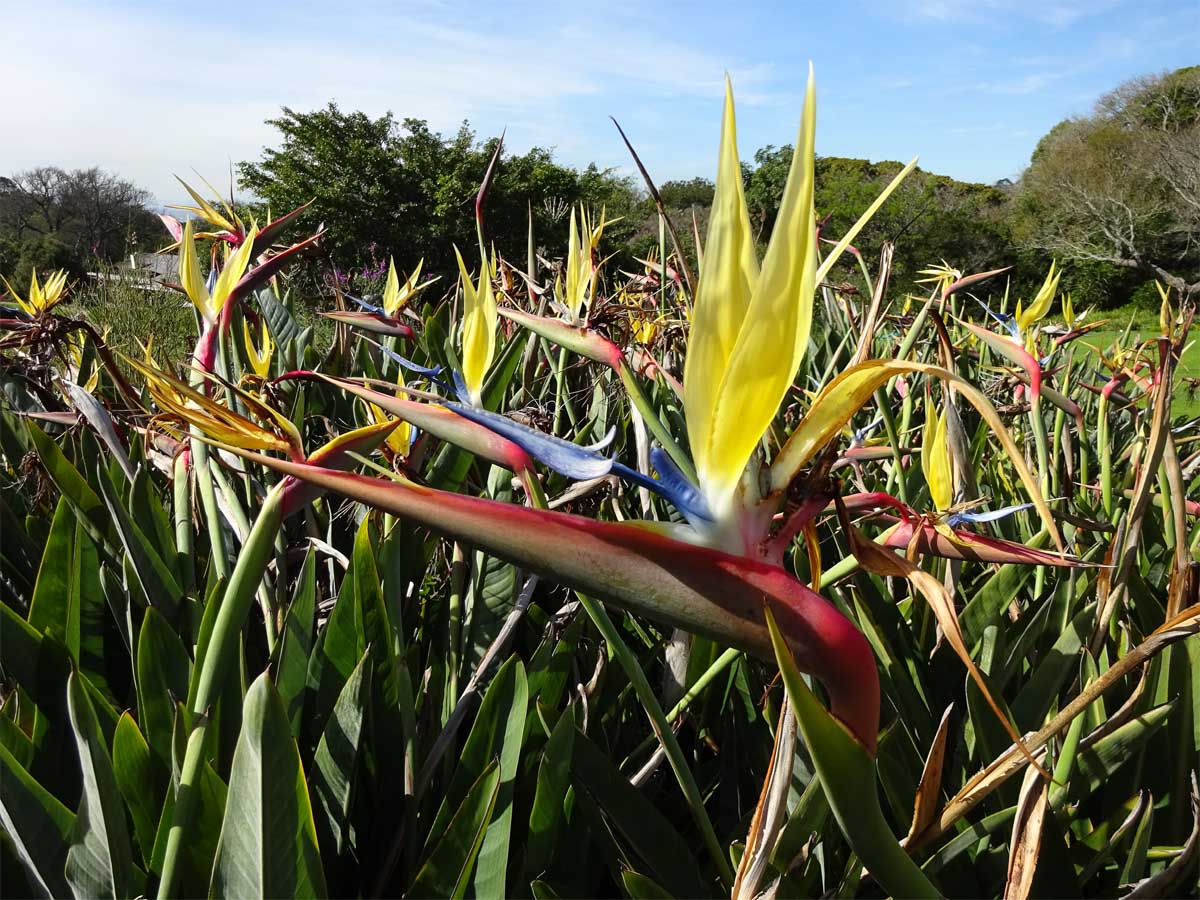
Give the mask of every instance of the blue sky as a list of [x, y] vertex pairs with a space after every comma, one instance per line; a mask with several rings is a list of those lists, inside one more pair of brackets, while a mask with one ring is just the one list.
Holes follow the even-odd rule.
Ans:
[[336, 99], [343, 108], [424, 118], [441, 131], [453, 131], [465, 117], [482, 136], [507, 128], [509, 147], [550, 146], [565, 164], [631, 167], [608, 115], [619, 118], [656, 179], [714, 175], [723, 72], [731, 73], [738, 102], [740, 148], [745, 158], [764, 145], [793, 142], [808, 62], [815, 64], [818, 89], [818, 154], [906, 160], [918, 154], [925, 169], [986, 183], [1019, 174], [1038, 138], [1063, 117], [1086, 112], [1098, 96], [1129, 77], [1199, 63], [1200, 3], [1190, 0], [893, 0], [889, 2], [616, 2], [568, 4], [425, 0], [403, 3], [252, 0], [187, 4], [94, 0], [7, 0], [0, 37], [0, 82], [8, 127], [0, 131], [0, 174], [36, 165], [103, 166], [150, 188], [163, 203], [180, 199], [171, 174], [199, 172], [218, 185], [227, 181], [230, 162], [254, 157], [275, 135], [263, 122], [284, 104], [303, 111]]

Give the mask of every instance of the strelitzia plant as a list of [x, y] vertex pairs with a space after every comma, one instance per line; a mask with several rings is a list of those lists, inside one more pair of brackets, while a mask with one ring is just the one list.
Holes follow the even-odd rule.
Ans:
[[[310, 201], [277, 218], [273, 217], [268, 209], [267, 222], [260, 226], [252, 217], [249, 227], [236, 211], [231, 200], [218, 200], [215, 204], [207, 199], [176, 175], [176, 179], [192, 198], [194, 206], [180, 205], [170, 207], [190, 214], [189, 220], [203, 222], [210, 230], [195, 233], [197, 238], [218, 241], [236, 248], [248, 239], [254, 248], [251, 255], [257, 256], [273, 244], [286, 228], [290, 226], [311, 205]], [[176, 242], [162, 251], [167, 252], [177, 249], [183, 238], [184, 224], [176, 217], [160, 213], [159, 219]], [[214, 194], [218, 193], [205, 181], [206, 186]], [[253, 229], [254, 237], [249, 235]]]
[[31, 318], [37, 318], [47, 313], [64, 298], [67, 284], [67, 273], [63, 270], [59, 270], [48, 276], [43, 284], [39, 282], [36, 270], [31, 272], [30, 285], [27, 295], [23, 298], [20, 294], [7, 280], [0, 276], [0, 280], [20, 309]]
[[466, 399], [474, 406], [481, 406], [484, 380], [495, 356], [497, 315], [497, 306], [492, 280], [495, 264], [484, 257], [477, 283], [472, 279], [460, 252], [454, 248], [461, 278], [463, 303], [461, 333], [462, 361], [462, 380]]
[[269, 376], [274, 349], [274, 344], [264, 319], [260, 319], [258, 327], [258, 335], [257, 340], [252, 334], [248, 318], [243, 320], [243, 341], [247, 359], [253, 372], [257, 377], [265, 379]]
[[402, 320], [402, 315], [414, 298], [438, 281], [440, 276], [429, 278], [422, 282], [420, 276], [424, 261], [420, 261], [401, 285], [393, 259], [389, 258], [389, 269], [379, 306], [348, 294], [344, 295], [359, 306], [360, 310], [339, 310], [321, 313], [325, 317], [359, 330], [385, 336], [411, 338], [414, 334], [413, 328]]
[[[426, 488], [403, 479], [384, 482], [238, 449], [238, 453], [270, 468], [418, 523], [593, 596], [764, 656], [776, 658], [765, 615], [772, 612], [799, 666], [820, 678], [831, 696], [832, 726], [820, 726], [812, 704], [798, 710], [835, 812], [857, 853], [889, 891], [905, 896], [928, 895], [934, 891], [888, 833], [877, 803], [864, 809], [862, 783], [873, 783], [880, 690], [870, 647], [856, 628], [822, 597], [782, 568], [791, 539], [829, 500], [824, 487], [779, 520], [801, 471], [821, 453], [882, 384], [899, 374], [920, 372], [952, 382], [992, 427], [1060, 549], [1061, 543], [1035, 482], [990, 405], [978, 391], [948, 371], [922, 363], [874, 360], [849, 369], [823, 390], [768, 467], [759, 455], [807, 347], [816, 283], [896, 184], [897, 180], [823, 262], [818, 260], [813, 199], [815, 88], [810, 76], [799, 138], [777, 225], [760, 266], [742, 190], [732, 92], [727, 86], [716, 191], [685, 362], [684, 401], [696, 483], [670, 462], [681, 450], [661, 421], [653, 433], [666, 435], [668, 451], [653, 454], [658, 479], [619, 465], [593, 448], [581, 448], [477, 409], [483, 379], [494, 352], [494, 301], [486, 264], [476, 284], [458, 255], [463, 284], [463, 382], [472, 405], [443, 404], [562, 472], [616, 472], [668, 498], [685, 515], [687, 525], [617, 524], [548, 511], [534, 490], [530, 509]], [[625, 365], [621, 350], [592, 330], [509, 310], [506, 314], [563, 346], [622, 371]], [[402, 416], [405, 402], [398, 399], [384, 408]], [[845, 740], [859, 748], [849, 762], [844, 752]], [[355, 394], [374, 393], [342, 384]], [[842, 737], [818, 743], [831, 732]]]
[[605, 227], [619, 220], [606, 220], [605, 210], [601, 210], [599, 222], [594, 225], [587, 211], [581, 205], [578, 211], [578, 227], [576, 210], [572, 209], [569, 228], [567, 260], [564, 265], [565, 278], [560, 278], [556, 285], [559, 302], [568, 323], [581, 325], [586, 322], [595, 294], [598, 275], [598, 267], [594, 259]]
[[[229, 576], [214, 619], [194, 697], [188, 707], [190, 726], [179, 774], [176, 800], [165, 846], [159, 897], [172, 896], [177, 888], [179, 858], [193, 824], [196, 785], [204, 759], [204, 744], [217, 691], [239, 645], [241, 632], [274, 550], [275, 541], [285, 519], [304, 508], [322, 492], [315, 485], [284, 477], [267, 493]], [[226, 448], [278, 450], [298, 462], [324, 469], [350, 468], [361, 454], [369, 454], [386, 441], [401, 423], [394, 419], [374, 423], [338, 436], [310, 454], [303, 451], [300, 434], [290, 420], [254, 395], [227, 383], [223, 385], [242, 405], [252, 411], [257, 421], [234, 412], [158, 366], [126, 357], [126, 362], [143, 376], [160, 412], [155, 421], [168, 431], [187, 427]], [[264, 604], [263, 613], [268, 649], [274, 650], [279, 627], [274, 610]]]

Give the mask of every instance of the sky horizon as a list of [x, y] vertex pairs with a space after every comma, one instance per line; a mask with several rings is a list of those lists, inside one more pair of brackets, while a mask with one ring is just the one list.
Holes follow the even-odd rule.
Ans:
[[741, 155], [748, 160], [760, 146], [794, 143], [808, 62], [815, 65], [818, 95], [818, 154], [905, 161], [919, 155], [922, 169], [986, 184], [1019, 175], [1039, 137], [1065, 117], [1087, 113], [1100, 96], [1127, 79], [1195, 64], [1200, 4], [1178, 0], [902, 0], [848, 4], [748, 3], [736, 10], [709, 2], [647, 5], [616, 0], [599, 17], [529, 1], [504, 5], [434, 0], [393, 3], [364, 0], [345, 13], [318, 2], [209, 3], [201, 12], [141, 0], [18, 0], [5, 13], [6, 35], [0, 38], [0, 83], [16, 88], [5, 102], [9, 123], [26, 123], [0, 132], [0, 175], [46, 164], [71, 169], [99, 166], [150, 190], [160, 205], [182, 200], [174, 175], [226, 185], [230, 164], [256, 158], [278, 135], [265, 121], [285, 106], [305, 112], [335, 100], [342, 109], [423, 119], [448, 135], [466, 118], [480, 139], [505, 130], [510, 151], [548, 146], [560, 164], [634, 170], [609, 114], [618, 117], [656, 181], [714, 175], [724, 72], [729, 71], [737, 98]]

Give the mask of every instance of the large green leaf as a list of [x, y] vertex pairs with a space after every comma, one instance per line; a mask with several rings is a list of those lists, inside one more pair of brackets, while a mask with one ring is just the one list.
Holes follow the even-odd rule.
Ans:
[[370, 707], [372, 672], [370, 657], [365, 653], [344, 687], [327, 722], [315, 753], [312, 781], [313, 793], [339, 854], [345, 850], [350, 828], [350, 813], [353, 790]]
[[66, 876], [77, 896], [90, 897], [120, 897], [132, 895], [140, 890], [132, 863], [132, 850], [126, 824], [124, 805], [118, 787], [107, 745], [81, 676], [73, 671], [67, 682], [68, 709], [83, 775], [83, 791], [67, 855]]
[[72, 590], [70, 560], [72, 559], [76, 518], [65, 496], [59, 500], [52, 520], [31, 602], [28, 620], [31, 626], [41, 633], [50, 635], [63, 644], [77, 662], [79, 647], [79, 613], [77, 592]]
[[103, 501], [57, 445], [32, 419], [27, 419], [26, 424], [31, 441], [44, 467], [59, 490], [86, 524], [93, 536], [105, 540], [109, 549], [115, 548], [115, 542]]
[[1050, 652], [1043, 657], [1031, 674], [1025, 678], [1020, 690], [1012, 704], [1012, 711], [1019, 729], [1035, 728], [1040, 724], [1052, 705], [1055, 697], [1069, 675], [1077, 669], [1079, 653], [1092, 629], [1095, 618], [1095, 603], [1081, 608], [1055, 642]]
[[316, 552], [311, 547], [305, 557], [283, 627], [277, 664], [275, 683], [286, 706], [294, 735], [299, 735], [304, 703], [309, 663], [313, 648], [313, 634], [316, 600]]
[[[677, 897], [701, 897], [710, 893], [704, 882], [699, 865], [689, 845], [653, 802], [631, 785], [627, 777], [617, 770], [604, 752], [581, 733], [576, 733], [571, 761], [572, 777], [577, 789], [586, 790], [624, 839], [632, 853], [643, 861], [652, 878]], [[590, 823], [590, 829], [598, 838], [603, 832], [603, 823]]]
[[1154, 734], [1166, 724], [1168, 716], [1175, 704], [1171, 702], [1151, 709], [1125, 723], [1078, 753], [1075, 773], [1068, 787], [1068, 795], [1074, 799], [1082, 799], [1095, 791], [1110, 778], [1124, 765], [1129, 762]]
[[[1024, 564], [1007, 563], [1001, 566], [969, 600], [960, 614], [959, 618], [965, 642], [968, 647], [973, 647], [987, 625], [995, 623], [1014, 600], [1026, 581], [1035, 571], [1034, 567]], [[1049, 532], [1043, 529], [1031, 539], [1023, 542], [1028, 548], [1043, 549], [1049, 544], [1050, 537]]]
[[[523, 730], [528, 696], [524, 667], [519, 658], [514, 656], [509, 658], [495, 675], [485, 694], [474, 723], [460, 754], [458, 765], [444, 795], [440, 809], [429, 831], [427, 846], [439, 838], [468, 791], [491, 762], [500, 757], [503, 770], [503, 756], [513, 757], [506, 745], [511, 740], [520, 741], [522, 732], [513, 732], [508, 726], [510, 717], [519, 717]], [[502, 779], [511, 779], [515, 773], [502, 772]]]
[[178, 554], [173, 526], [152, 480], [149, 470], [143, 466], [138, 470], [131, 487], [129, 497], [129, 507], [131, 516], [157, 555], [162, 559], [177, 582], [183, 584], [183, 570]]
[[171, 757], [171, 739], [177, 701], [187, 698], [190, 673], [190, 663], [187, 651], [177, 634], [154, 608], [148, 608], [145, 614], [138, 634], [136, 667], [137, 695], [142, 730], [149, 745], [163, 764], [169, 764]]
[[[195, 785], [196, 798], [192, 814], [194, 826], [194, 838], [184, 846], [179, 864], [180, 872], [179, 884], [187, 896], [205, 896], [211, 878], [217, 845], [226, 804], [227, 787], [208, 761], [201, 765]], [[163, 868], [167, 842], [174, 814], [176, 794], [191, 718], [181, 703], [177, 704], [175, 725], [172, 736], [172, 779], [163, 804], [155, 835], [153, 853], [150, 868], [160, 874]]]
[[28, 773], [5, 747], [0, 746], [0, 824], [11, 839], [15, 850], [25, 869], [31, 886], [41, 891], [45, 897], [64, 897], [70, 892], [64, 873], [68, 845], [76, 817]]
[[255, 680], [245, 698], [242, 729], [233, 760], [225, 810], [210, 889], [211, 896], [234, 897], [300, 897], [325, 896], [326, 890], [305, 776], [282, 700], [265, 673]]
[[564, 806], [570, 781], [571, 760], [576, 729], [573, 717], [568, 714], [561, 714], [543, 750], [532, 808], [530, 812], [528, 837], [525, 847], [525, 874], [534, 878], [546, 871], [553, 857], [564, 814]]
[[148, 866], [152, 859], [158, 818], [166, 791], [166, 769], [152, 754], [149, 746], [131, 715], [126, 711], [119, 720], [114, 736], [112, 757], [116, 783], [133, 821], [135, 837], [142, 852], [143, 860]]
[[408, 895], [414, 897], [442, 897], [459, 899], [464, 896], [470, 884], [470, 875], [483, 843], [488, 825], [493, 816], [500, 788], [500, 768], [494, 760], [486, 766], [450, 818], [443, 833], [419, 871]]
[[[474, 893], [480, 897], [508, 897], [506, 878], [513, 823], [514, 786], [519, 766], [529, 700], [524, 665], [515, 656], [510, 678], [502, 679], [497, 675], [503, 699], [494, 709], [502, 716], [503, 730], [497, 747], [501, 778], [495, 811], [488, 827], [479, 856], [474, 882]], [[475, 749], [469, 738], [464, 751]], [[494, 682], [488, 693], [496, 686]]]
[[[174, 618], [183, 594], [175, 575], [143, 531], [130, 515], [126, 501], [102, 464], [102, 460], [98, 459], [93, 467], [93, 474], [121, 543], [133, 564], [133, 571], [147, 599], [151, 605], [161, 609], [169, 618]], [[174, 563], [174, 554], [168, 557]]]
[[767, 621], [785, 687], [796, 716], [797, 724], [811, 755], [835, 818], [855, 852], [885, 890], [900, 897], [939, 897], [938, 893], [899, 844], [883, 816], [878, 797], [875, 761], [863, 746], [819, 701], [805, 682], [772, 615], [768, 612]]

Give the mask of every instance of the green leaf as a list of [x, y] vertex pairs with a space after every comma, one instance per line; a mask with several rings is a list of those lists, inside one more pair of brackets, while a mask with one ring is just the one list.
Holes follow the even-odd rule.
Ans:
[[482, 846], [487, 828], [495, 809], [500, 789], [500, 767], [493, 761], [487, 765], [467, 791], [465, 797], [448, 822], [444, 832], [421, 867], [407, 895], [415, 897], [440, 897], [461, 898], [466, 894], [472, 869]]
[[315, 754], [312, 781], [314, 797], [325, 818], [339, 854], [344, 852], [349, 834], [352, 795], [371, 697], [372, 668], [369, 655], [365, 652], [343, 689], [327, 722]]
[[127, 504], [98, 458], [93, 473], [123, 547], [132, 561], [135, 575], [151, 605], [161, 609], [168, 618], [174, 618], [183, 593], [175, 576], [138, 525], [134, 522], [126, 508]]
[[182, 585], [184, 580], [175, 540], [173, 525], [164, 507], [147, 468], [143, 466], [138, 471], [131, 486], [129, 498], [129, 508], [131, 516], [158, 556], [164, 561], [175, 580]]
[[[111, 535], [111, 526], [102, 500], [52, 439], [31, 419], [26, 419], [26, 425], [31, 441], [43, 466], [61, 493], [65, 497], [94, 535], [103, 537]], [[114, 541], [108, 540], [109, 547]]]
[[[643, 794], [632, 786], [626, 777], [615, 768], [605, 753], [581, 733], [576, 733], [571, 761], [573, 779], [577, 788], [585, 790], [609, 818], [613, 827], [624, 837], [629, 847], [644, 863], [653, 878], [674, 896], [687, 897], [707, 896], [710, 892], [701, 876], [701, 869], [689, 845], [653, 803]], [[603, 832], [602, 824], [597, 822], [590, 825], [590, 829], [598, 838]]]
[[546, 871], [553, 857], [564, 814], [564, 804], [570, 781], [570, 769], [576, 728], [571, 714], [561, 714], [543, 750], [529, 822], [529, 831], [525, 849], [525, 871], [528, 876], [536, 876]]
[[963, 853], [979, 846], [980, 841], [1008, 825], [1016, 814], [1016, 806], [1012, 806], [985, 817], [979, 821], [970, 825], [932, 854], [923, 867], [927, 874], [935, 874]]
[[233, 759], [225, 811], [210, 890], [210, 896], [245, 897], [276, 897], [325, 896], [326, 888], [304, 773], [282, 700], [265, 673], [257, 678], [246, 695], [242, 729]]
[[162, 615], [153, 608], [147, 608], [138, 636], [136, 670], [139, 715], [146, 740], [162, 763], [169, 766], [171, 758], [171, 743], [176, 703], [187, 698], [190, 673], [189, 655], [183, 643]]
[[1148, 710], [1125, 723], [1087, 748], [1080, 750], [1076, 758], [1076, 770], [1068, 789], [1069, 796], [1076, 800], [1083, 799], [1096, 790], [1124, 765], [1129, 762], [1150, 738], [1165, 724], [1174, 705], [1173, 701]]
[[112, 753], [114, 774], [119, 791], [131, 815], [134, 827], [134, 834], [141, 849], [144, 862], [149, 863], [153, 856], [158, 817], [166, 791], [166, 771], [161, 764], [151, 756], [150, 748], [131, 715], [125, 711], [119, 720], [114, 736]]
[[899, 844], [884, 818], [878, 799], [875, 760], [844, 726], [825, 709], [805, 682], [773, 617], [768, 610], [767, 621], [782, 677], [802, 735], [824, 789], [834, 816], [854, 851], [885, 890], [898, 897], [939, 897], [938, 893]]
[[0, 746], [4, 747], [22, 767], [28, 769], [36, 756], [36, 747], [31, 739], [15, 720], [20, 714], [19, 691], [11, 691], [0, 709]]
[[1051, 650], [1024, 681], [1020, 690], [1012, 704], [1012, 712], [1018, 727], [1022, 729], [1035, 728], [1041, 724], [1066, 679], [1078, 666], [1078, 654], [1091, 632], [1095, 619], [1095, 602], [1080, 609], [1055, 642]]
[[1153, 803], [1147, 803], [1145, 811], [1138, 824], [1130, 850], [1122, 869], [1118, 884], [1134, 884], [1146, 875], [1147, 852], [1149, 848], [1154, 817], [1154, 808]]
[[[512, 758], [512, 752], [506, 746], [510, 739], [520, 742], [521, 732], [514, 732], [507, 725], [510, 717], [519, 717], [523, 729], [528, 696], [523, 664], [518, 657], [512, 656], [499, 669], [485, 694], [474, 723], [460, 754], [458, 765], [447, 789], [440, 809], [429, 832], [428, 846], [440, 837], [454, 812], [459, 808], [468, 791], [488, 766], [499, 757]], [[515, 766], [513, 771], [503, 771], [503, 777], [510, 781], [515, 773]]]
[[269, 288], [264, 288], [255, 292], [254, 296], [267, 321], [269, 332], [277, 344], [281, 347], [286, 347], [299, 335], [300, 328], [289, 309], [277, 299]]
[[622, 871], [621, 877], [623, 884], [630, 897], [636, 900], [668, 900], [673, 896], [652, 880], [645, 876], [631, 870]]
[[316, 600], [316, 551], [311, 547], [305, 557], [285, 621], [276, 671], [275, 683], [287, 710], [293, 735], [299, 736], [304, 703], [309, 662], [313, 647], [313, 634]]
[[75, 815], [38, 783], [4, 746], [0, 745], [0, 824], [11, 839], [16, 853], [25, 868], [31, 886], [41, 890], [46, 897], [64, 897], [71, 893], [64, 875], [68, 843], [75, 821]]
[[[528, 706], [528, 691], [524, 666], [515, 656], [511, 678], [501, 682], [504, 702], [497, 703], [495, 709], [502, 716], [503, 732], [498, 748], [501, 778], [495, 814], [488, 827], [479, 856], [474, 882], [474, 894], [479, 897], [508, 897], [506, 878], [512, 827], [514, 785], [519, 766]], [[473, 748], [469, 737], [464, 753]], [[496, 686], [494, 682], [488, 693]], [[502, 681], [498, 672], [497, 681]]]
[[[959, 618], [965, 642], [968, 647], [974, 647], [987, 625], [996, 623], [1011, 603], [1035, 569], [1029, 565], [1009, 563], [1001, 566], [986, 581], [963, 608]], [[1035, 549], [1043, 549], [1049, 544], [1049, 532], [1044, 529], [1024, 544]]]
[[99, 723], [79, 673], [73, 671], [67, 682], [68, 709], [83, 775], [83, 792], [67, 855], [66, 876], [76, 894], [88, 897], [106, 896], [119, 897], [132, 895], [139, 890], [132, 865], [132, 851], [126, 824], [124, 808], [108, 751]]
[[[226, 803], [227, 791], [226, 785], [207, 761], [201, 765], [195, 784], [196, 800], [192, 814], [194, 838], [183, 847], [180, 862], [180, 884], [188, 887], [187, 892], [193, 896], [203, 895], [210, 881]], [[185, 753], [190, 717], [181, 704], [176, 705], [176, 723], [173, 731], [172, 782], [166, 793], [154, 840], [153, 856], [150, 868], [157, 873], [162, 873], [168, 836], [172, 823], [179, 776]]]
[[76, 517], [64, 496], [59, 501], [55, 510], [33, 593], [28, 620], [30, 625], [42, 634], [49, 634], [65, 646], [73, 658], [78, 662], [79, 642], [79, 611], [76, 593], [72, 591], [70, 561], [73, 555]]

